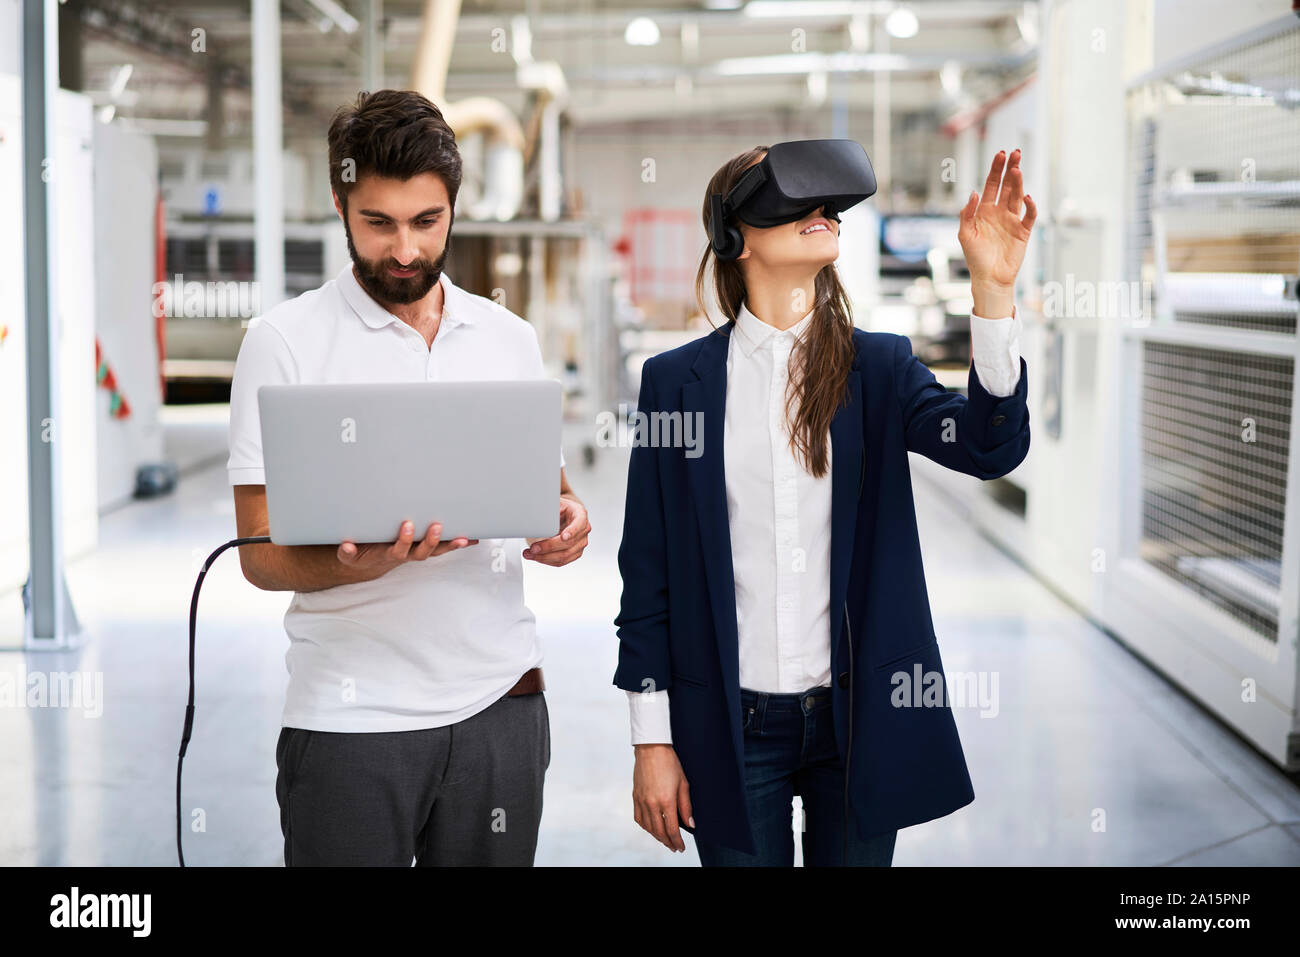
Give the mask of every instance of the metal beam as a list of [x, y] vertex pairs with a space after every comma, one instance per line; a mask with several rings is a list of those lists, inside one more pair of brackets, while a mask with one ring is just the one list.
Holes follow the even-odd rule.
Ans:
[[63, 427], [60, 411], [58, 352], [57, 261], [55, 194], [60, 171], [55, 163], [55, 99], [58, 89], [58, 0], [24, 0], [22, 15], [22, 141], [27, 361], [27, 437], [30, 585], [30, 628], [24, 630], [26, 648], [57, 650], [75, 645], [80, 633], [66, 588], [63, 564], [60, 439]]
[[[152, 54], [182, 68], [200, 82], [206, 83], [209, 70], [216, 70], [222, 84], [228, 88], [246, 91], [251, 88], [251, 77], [248, 70], [224, 59], [210, 46], [216, 37], [208, 36], [209, 49], [203, 56], [196, 56], [192, 49], [192, 25], [154, 8], [141, 7], [127, 0], [81, 0], [78, 11], [85, 36], [95, 36]], [[312, 85], [298, 80], [291, 74], [284, 83], [286, 105], [295, 113], [312, 113], [316, 108]], [[221, 37], [226, 38], [228, 24], [223, 24]]]
[[[788, 15], [777, 17], [747, 15], [744, 7], [731, 10], [669, 9], [648, 6], [642, 9], [600, 9], [573, 12], [549, 11], [530, 17], [530, 27], [534, 35], [558, 34], [565, 35], [595, 31], [621, 32], [631, 20], [641, 16], [653, 19], [661, 30], [677, 30], [684, 23], [694, 23], [706, 28], [717, 26], [727, 27], [750, 26], [757, 30], [778, 28], [788, 22], [802, 23], [847, 20], [856, 15], [887, 15], [897, 4], [892, 0], [862, 0], [843, 9], [821, 14], [815, 7], [803, 9], [792, 3]], [[930, 0], [911, 4], [910, 8], [922, 23], [936, 20], [969, 23], [1014, 16], [1024, 11], [1026, 0]], [[465, 13], [460, 18], [456, 29], [476, 37], [489, 36], [491, 29], [502, 25], [504, 15], [492, 13]]]
[[361, 0], [364, 6], [362, 25], [362, 89], [371, 92], [385, 88], [384, 81], [384, 52], [382, 31], [383, 11], [383, 0]]
[[[907, 75], [937, 74], [946, 63], [954, 62], [973, 70], [986, 70], [1011, 73], [1035, 62], [1036, 52], [1016, 53], [971, 51], [948, 54], [941, 53], [909, 54], [830, 52], [812, 52], [801, 54], [776, 54], [753, 57], [726, 58], [715, 62], [688, 66], [663, 64], [593, 66], [573, 65], [565, 68], [566, 81], [571, 89], [606, 89], [621, 86], [643, 89], [654, 85], [670, 90], [679, 75], [688, 75], [696, 85], [732, 82], [737, 78], [764, 77], [800, 77], [819, 72], [869, 78], [884, 73]], [[459, 71], [449, 76], [447, 88], [457, 90], [479, 90], [489, 92], [518, 89], [517, 75], [513, 68], [499, 71]]]

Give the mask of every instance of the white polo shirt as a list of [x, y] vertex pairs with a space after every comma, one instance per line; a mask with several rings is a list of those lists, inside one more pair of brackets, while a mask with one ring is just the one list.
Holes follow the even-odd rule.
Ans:
[[[521, 539], [495, 539], [399, 567], [372, 581], [295, 594], [283, 619], [290, 643], [285, 659], [290, 675], [282, 726], [334, 732], [378, 732], [426, 729], [460, 722], [493, 704], [542, 658], [533, 615], [523, 601]], [[534, 326], [491, 300], [461, 290], [443, 273], [444, 310], [432, 348], [414, 328], [383, 309], [358, 283], [349, 264], [334, 280], [275, 307], [249, 325], [238, 355], [231, 389], [228, 474], [230, 485], [265, 484], [256, 391], [263, 384], [535, 379], [545, 377]], [[384, 494], [380, 488], [358, 494]]]

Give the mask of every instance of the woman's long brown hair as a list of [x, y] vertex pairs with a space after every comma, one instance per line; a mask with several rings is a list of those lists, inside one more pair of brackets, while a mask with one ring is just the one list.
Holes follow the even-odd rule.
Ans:
[[[815, 299], [809, 331], [796, 344], [790, 359], [793, 371], [786, 385], [786, 416], [791, 425], [790, 445], [809, 473], [820, 478], [828, 472], [828, 434], [830, 423], [837, 409], [847, 401], [847, 380], [855, 353], [852, 339], [853, 327], [850, 302], [833, 262], [820, 269], [815, 279]], [[701, 310], [708, 315], [705, 297], [707, 274], [712, 265], [714, 291], [717, 303], [728, 320], [735, 321], [747, 295], [740, 263], [720, 260], [706, 244], [695, 278], [695, 295]], [[726, 194], [745, 170], [761, 160], [769, 147], [761, 146], [742, 153], [723, 165], [711, 178], [706, 191], [702, 213], [705, 230], [708, 235], [711, 216], [709, 197], [712, 193]]]

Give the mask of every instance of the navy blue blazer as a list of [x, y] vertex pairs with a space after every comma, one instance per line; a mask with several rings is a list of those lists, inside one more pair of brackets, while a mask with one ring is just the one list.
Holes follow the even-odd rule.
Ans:
[[[966, 396], [943, 388], [901, 335], [854, 329], [855, 358], [848, 380], [848, 400], [831, 422], [832, 520], [830, 592], [833, 719], [838, 752], [847, 763], [850, 806], [862, 838], [935, 819], [974, 801], [973, 789], [946, 694], [937, 707], [891, 707], [892, 673], [943, 672], [923, 572], [907, 452], [915, 451], [951, 469], [986, 480], [1004, 476], [1024, 461], [1030, 440], [1025, 361], [1014, 394], [1000, 398], [985, 391], [971, 365]], [[622, 584], [621, 608], [615, 622], [620, 643], [614, 685], [627, 691], [668, 690], [673, 744], [688, 782], [695, 828], [682, 827], [704, 840], [752, 854], [755, 849], [743, 791], [744, 758], [733, 569], [724, 481], [723, 434], [729, 324], [644, 363], [638, 411], [703, 413], [698, 450], [655, 443], [656, 430], [648, 430], [631, 450], [623, 535], [618, 555]]]

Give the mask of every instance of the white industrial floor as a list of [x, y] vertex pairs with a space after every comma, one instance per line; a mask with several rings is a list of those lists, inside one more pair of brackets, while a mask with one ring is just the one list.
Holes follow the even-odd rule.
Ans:
[[[894, 865], [1300, 865], [1300, 789], [1241, 740], [1058, 600], [1034, 578], [959, 519], [943, 497], [918, 480], [916, 495], [932, 607], [947, 669], [999, 674], [999, 714], [982, 718], [977, 707], [954, 709], [977, 796], [974, 803], [944, 818], [901, 831]], [[208, 551], [234, 535], [233, 505], [225, 477], [225, 408], [214, 406], [169, 410], [168, 452], [186, 471], [176, 495], [122, 507], [101, 519], [99, 549], [69, 563], [70, 588], [90, 639], [80, 651], [58, 654], [0, 653], [0, 670], [103, 672], [103, 713], [96, 718], [68, 709], [0, 708], [0, 865], [167, 865], [175, 862], [174, 775], [186, 695], [186, 622], [195, 573]], [[620, 589], [615, 558], [620, 531], [627, 450], [600, 449], [594, 469], [584, 469], [577, 444], [567, 450], [571, 482], [592, 511], [592, 543], [580, 562], [560, 570], [527, 563], [526, 592], [542, 633], [553, 745], [537, 859], [539, 865], [698, 865], [689, 835], [686, 854], [671, 854], [635, 825], [630, 800], [632, 758], [625, 695], [610, 684], [617, 654], [614, 627]], [[200, 607], [197, 719], [185, 770], [185, 804], [205, 811], [206, 832], [185, 834], [190, 865], [281, 865], [274, 751], [286, 678], [281, 617], [290, 595], [257, 591], [240, 576], [237, 556], [228, 552], [207, 577]], [[1105, 812], [1105, 831], [1093, 830], [1098, 808]]]

